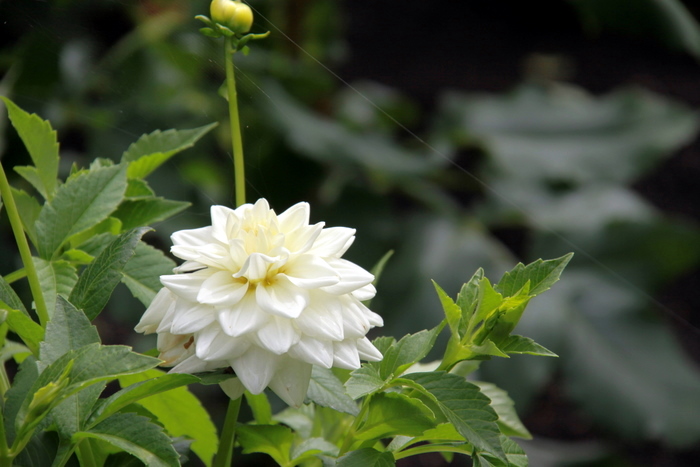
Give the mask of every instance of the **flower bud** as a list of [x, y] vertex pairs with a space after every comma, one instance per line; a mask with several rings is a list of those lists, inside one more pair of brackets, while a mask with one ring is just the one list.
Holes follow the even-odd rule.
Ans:
[[253, 14], [251, 8], [240, 1], [234, 0], [213, 0], [210, 5], [211, 18], [214, 22], [226, 27], [235, 33], [239, 34], [246, 33], [251, 29], [253, 21]]

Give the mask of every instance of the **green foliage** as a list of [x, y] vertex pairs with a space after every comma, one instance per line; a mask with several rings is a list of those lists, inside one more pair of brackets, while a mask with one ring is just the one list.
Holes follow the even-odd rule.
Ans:
[[[138, 404], [153, 414], [171, 436], [176, 437], [183, 436], [193, 440], [191, 449], [206, 465], [210, 465], [217, 448], [217, 442], [216, 429], [209, 415], [200, 401], [182, 385], [191, 383], [195, 377], [185, 375], [165, 374], [159, 370], [150, 370], [144, 373], [121, 376], [117, 379], [124, 389], [114, 395], [122, 393], [128, 400], [138, 395], [139, 399]], [[120, 396], [111, 403], [121, 404], [126, 401]], [[140, 383], [146, 387], [136, 386]], [[106, 405], [107, 410], [112, 410]]]
[[144, 135], [124, 152], [121, 159], [122, 163], [128, 163], [128, 179], [142, 179], [146, 177], [175, 154], [193, 146], [198, 140], [215, 127], [218, 123], [213, 123], [202, 127], [189, 130], [168, 130], [164, 132], [157, 130], [150, 134]]
[[17, 172], [30, 182], [41, 194], [47, 201], [52, 199], [57, 187], [59, 156], [59, 149], [56, 132], [47, 121], [43, 120], [35, 114], [30, 114], [21, 109], [6, 97], [0, 96], [6, 106], [13, 125], [20, 136], [32, 159], [34, 166], [16, 167]]

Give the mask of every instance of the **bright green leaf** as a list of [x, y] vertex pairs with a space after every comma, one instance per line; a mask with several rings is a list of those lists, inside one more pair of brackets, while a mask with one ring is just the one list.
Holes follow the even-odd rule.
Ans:
[[129, 231], [121, 235], [99, 254], [91, 264], [87, 266], [81, 275], [70, 296], [69, 301], [85, 312], [89, 319], [94, 319], [103, 309], [110, 297], [112, 292], [121, 280], [123, 276], [122, 271], [127, 263], [131, 258], [140, 239], [149, 229], [145, 228], [137, 228]]
[[77, 442], [86, 438], [92, 438], [105, 441], [137, 457], [150, 467], [171, 467], [180, 465], [177, 452], [173, 449], [170, 438], [163, 432], [161, 427], [151, 422], [148, 418], [129, 413], [118, 413], [100, 423], [89, 430], [75, 433], [72, 439]]
[[426, 356], [433, 347], [436, 339], [444, 326], [444, 323], [430, 330], [426, 330], [420, 331], [414, 334], [409, 334], [405, 336], [392, 346], [384, 353], [384, 357], [380, 364], [380, 378], [386, 379], [393, 375], [399, 375], [414, 363], [418, 362]]
[[466, 332], [466, 326], [470, 321], [476, 310], [479, 298], [479, 290], [481, 281], [484, 277], [484, 270], [480, 267], [468, 282], [463, 285], [458, 295], [456, 302], [461, 311], [462, 317], [462, 327], [460, 327], [460, 333]]
[[448, 324], [452, 334], [458, 337], [461, 337], [459, 333], [459, 326], [462, 316], [462, 312], [457, 304], [452, 299], [437, 283], [433, 281], [433, 284], [437, 293], [443, 308], [446, 318]]
[[32, 171], [36, 177], [30, 175], [30, 183], [37, 183], [36, 187], [47, 200], [51, 200], [56, 189], [58, 173], [59, 149], [56, 132], [48, 121], [41, 119], [37, 114], [29, 114], [20, 108], [6, 97], [0, 96], [7, 107], [10, 119], [28, 151], [35, 166]]
[[268, 425], [273, 423], [272, 412], [271, 406], [267, 396], [264, 392], [256, 395], [245, 390], [244, 396], [245, 395], [246, 402], [252, 411], [254, 420], [258, 424]]
[[128, 179], [140, 179], [144, 178], [175, 154], [193, 146], [197, 141], [219, 123], [213, 123], [198, 128], [186, 130], [168, 130], [163, 132], [156, 130], [150, 134], [141, 136], [138, 141], [132, 144], [122, 156], [122, 162], [129, 162]]
[[44, 338], [44, 329], [25, 314], [17, 310], [11, 309], [7, 309], [8, 313], [6, 322], [11, 330], [18, 335], [31, 351], [34, 355], [38, 355], [39, 349], [39, 345]]
[[529, 280], [530, 284], [529, 296], [536, 296], [549, 289], [554, 283], [558, 281], [562, 272], [573, 256], [573, 252], [559, 258], [545, 261], [540, 259], [526, 266], [520, 263], [512, 270], [504, 274], [496, 287], [505, 297], [515, 296]]
[[10, 308], [15, 309], [20, 311], [25, 315], [29, 316], [24, 305], [20, 299], [12, 288], [1, 275], [0, 278], [0, 301], [1, 301]]
[[40, 213], [36, 223], [37, 249], [41, 258], [48, 260], [63, 246], [70, 237], [88, 229], [105, 219], [113, 212], [122, 200], [126, 187], [126, 166], [118, 166], [99, 168], [80, 175], [64, 184], [57, 190], [56, 195], [52, 201], [45, 204]]
[[305, 461], [314, 457], [319, 454], [323, 454], [329, 456], [336, 457], [340, 448], [322, 438], [309, 438], [293, 448], [291, 456], [293, 465], [298, 465]]
[[125, 198], [129, 199], [150, 198], [155, 196], [155, 192], [153, 191], [145, 180], [135, 179], [128, 180], [127, 188], [125, 194]]
[[525, 354], [553, 357], [557, 357], [557, 355], [544, 347], [538, 344], [529, 338], [517, 335], [512, 335], [503, 342], [498, 345], [501, 350], [506, 353]]
[[12, 445], [16, 434], [15, 421], [18, 413], [23, 402], [38, 378], [39, 374], [38, 366], [34, 357], [30, 356], [23, 361], [19, 366], [19, 370], [15, 377], [12, 385], [5, 395], [5, 400], [3, 408], [3, 420], [8, 443]]

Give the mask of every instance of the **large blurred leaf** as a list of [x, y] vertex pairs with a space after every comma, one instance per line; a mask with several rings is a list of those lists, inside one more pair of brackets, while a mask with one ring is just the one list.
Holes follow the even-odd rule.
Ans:
[[439, 168], [445, 161], [422, 153], [402, 148], [385, 135], [378, 132], [354, 132], [333, 121], [311, 113], [296, 102], [278, 86], [269, 84], [266, 88], [270, 104], [268, 113], [280, 126], [286, 135], [291, 146], [304, 155], [323, 162], [332, 162], [336, 164], [355, 165], [393, 177], [424, 175]]
[[501, 176], [549, 183], [618, 182], [630, 182], [651, 169], [655, 163], [675, 149], [690, 141], [698, 126], [697, 116], [684, 106], [641, 89], [622, 89], [601, 98], [591, 96], [581, 89], [562, 85], [543, 87], [532, 85], [522, 85], [506, 96], [469, 96], [459, 93], [448, 93], [443, 97], [441, 128], [450, 128], [453, 136], [458, 140], [476, 136], [490, 150], [494, 167]]
[[684, 51], [700, 59], [700, 25], [680, 0], [571, 0], [581, 15], [584, 24], [590, 32], [597, 32], [607, 30], [615, 31], [646, 39], [652, 38], [672, 48]]

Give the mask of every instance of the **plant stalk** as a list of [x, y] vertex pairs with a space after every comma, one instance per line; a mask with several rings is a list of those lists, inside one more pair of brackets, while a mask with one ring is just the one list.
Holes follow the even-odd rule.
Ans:
[[233, 56], [237, 50], [234, 47], [232, 37], [225, 37], [225, 65], [230, 125], [234, 164], [234, 171], [236, 207], [245, 204], [246, 200], [245, 167], [239, 116], [236, 85], [235, 80], [235, 68], [233, 62]]
[[233, 453], [235, 441], [235, 434], [238, 416], [241, 403], [242, 397], [230, 400], [225, 419], [220, 439], [217, 453], [214, 459], [213, 467], [230, 467], [232, 464]]
[[24, 232], [22, 222], [18, 212], [4, 168], [0, 165], [0, 194], [3, 199], [20, 254], [27, 276], [40, 324], [45, 328], [49, 318], [48, 312], [35, 266], [32, 257], [31, 251]]

